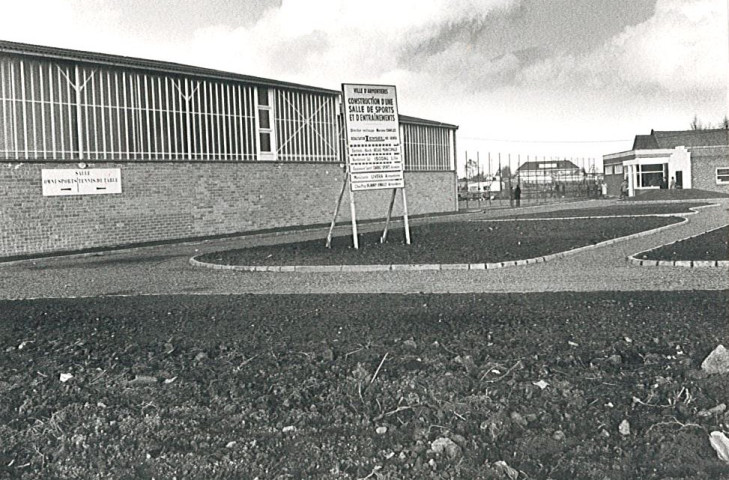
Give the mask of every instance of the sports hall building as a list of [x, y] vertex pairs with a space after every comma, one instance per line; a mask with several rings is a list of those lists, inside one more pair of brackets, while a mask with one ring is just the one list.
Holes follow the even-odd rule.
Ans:
[[[0, 41], [0, 225], [0, 259], [229, 235], [286, 227], [329, 223], [345, 176], [345, 153], [340, 91], [165, 62]], [[457, 211], [457, 185], [455, 155], [457, 126], [399, 114], [409, 215]], [[358, 220], [385, 217], [391, 195], [389, 190], [355, 192]], [[348, 221], [349, 209], [343, 208], [337, 221]], [[399, 194], [393, 215], [403, 214]]]

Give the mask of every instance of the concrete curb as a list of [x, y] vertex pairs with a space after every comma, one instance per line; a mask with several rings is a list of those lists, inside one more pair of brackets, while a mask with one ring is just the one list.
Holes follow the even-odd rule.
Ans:
[[[719, 206], [719, 204], [711, 204], [695, 207], [689, 207], [689, 212], [654, 214], [620, 215], [598, 216], [583, 216], [561, 217], [518, 218], [492, 218], [475, 220], [475, 221], [486, 222], [499, 222], [522, 221], [542, 221], [593, 219], [618, 218], [631, 218], [654, 217], [667, 217], [695, 215], [698, 213], [697, 209]], [[647, 204], [650, 202], [642, 202]], [[561, 210], [565, 212], [569, 210]]]
[[687, 237], [683, 239], [661, 245], [652, 249], [636, 253], [628, 257], [628, 261], [632, 264], [640, 266], [664, 266], [690, 268], [706, 268], [729, 267], [729, 260], [706, 261], [690, 260], [653, 260], [636, 258], [636, 256], [670, 245], [693, 238], [697, 237], [721, 228], [725, 228], [728, 224], [702, 232], [698, 234]]
[[[690, 221], [684, 216], [697, 214], [697, 209], [719, 206], [719, 203], [696, 207], [691, 207], [689, 212], [673, 214], [647, 215], [654, 216], [679, 217], [684, 219], [680, 222], [657, 228], [580, 247], [570, 250], [533, 258], [502, 262], [491, 263], [451, 264], [420, 264], [324, 265], [265, 266], [220, 265], [202, 262], [193, 257], [188, 261], [192, 266], [209, 268], [217, 270], [226, 270], [256, 272], [296, 272], [319, 273], [348, 272], [412, 271], [488, 270], [527, 265], [549, 261], [580, 253], [584, 251], [618, 243], [649, 235], [684, 224]], [[640, 260], [630, 256], [628, 262], [642, 266], [651, 265], [659, 265], [658, 261]], [[675, 263], [689, 263], [684, 266], [700, 266], [701, 262], [689, 262], [671, 261], [665, 263], [674, 266], [682, 266]], [[729, 265], [729, 261], [719, 261], [707, 266], [722, 266]], [[632, 217], [642, 217], [646, 215], [626, 215]], [[607, 218], [605, 217], [574, 217], [578, 218]]]

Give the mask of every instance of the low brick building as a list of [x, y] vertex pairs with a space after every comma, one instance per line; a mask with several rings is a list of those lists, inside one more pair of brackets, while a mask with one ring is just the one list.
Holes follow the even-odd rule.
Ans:
[[609, 195], [619, 195], [622, 179], [628, 179], [629, 196], [634, 196], [651, 189], [672, 188], [697, 189], [729, 193], [729, 129], [712, 129], [710, 130], [664, 131], [653, 131], [648, 135], [636, 135], [632, 150], [603, 156], [604, 176]]
[[[273, 228], [329, 223], [346, 172], [339, 91], [171, 63], [0, 41], [0, 222], [0, 258], [4, 258], [227, 235]], [[399, 120], [409, 214], [457, 211], [457, 185], [455, 158], [455, 125], [400, 115]], [[384, 190], [356, 192], [358, 219], [382, 218], [386, 215], [391, 192]], [[340, 221], [347, 221], [350, 209], [342, 208]], [[402, 215], [400, 195], [393, 214]]]

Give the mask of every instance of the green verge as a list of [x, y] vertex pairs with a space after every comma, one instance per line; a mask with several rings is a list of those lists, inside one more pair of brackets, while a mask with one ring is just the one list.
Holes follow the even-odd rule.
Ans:
[[729, 261], [729, 225], [697, 236], [661, 247], [638, 255], [637, 258], [653, 260], [676, 261], [686, 260], [695, 261]]
[[642, 217], [632, 218], [569, 219], [542, 221], [498, 221], [436, 222], [422, 224], [411, 228], [411, 245], [404, 245], [404, 229], [392, 229], [388, 234], [388, 243], [379, 243], [381, 231], [359, 234], [359, 249], [353, 249], [351, 236], [333, 237], [332, 248], [326, 249], [324, 239], [310, 241], [257, 247], [206, 254], [196, 257], [198, 261], [226, 265], [341, 265], [364, 264], [444, 264], [501, 262], [540, 257], [598, 243], [680, 222], [678, 217]]

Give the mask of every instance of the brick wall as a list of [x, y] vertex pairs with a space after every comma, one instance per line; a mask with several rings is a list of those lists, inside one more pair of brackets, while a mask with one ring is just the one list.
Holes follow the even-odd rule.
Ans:
[[718, 185], [716, 182], [716, 169], [719, 167], [729, 168], [729, 146], [712, 147], [690, 148], [692, 168], [691, 174], [692, 178], [692, 188], [727, 193], [729, 193], [729, 185]]
[[[77, 169], [76, 163], [0, 163], [0, 226], [0, 258], [102, 247], [238, 233], [278, 227], [323, 224], [330, 222], [343, 179], [343, 170], [337, 164], [217, 163], [152, 162], [148, 163], [92, 163], [87, 168], [121, 168], [122, 194], [67, 196], [41, 196], [41, 168]], [[406, 178], [408, 207], [411, 215], [454, 211], [456, 207], [455, 172], [408, 172]], [[391, 190], [355, 192], [358, 219], [383, 218], [386, 214]], [[345, 193], [338, 221], [349, 220], [349, 200]], [[401, 195], [397, 194], [394, 215], [402, 215]]]

